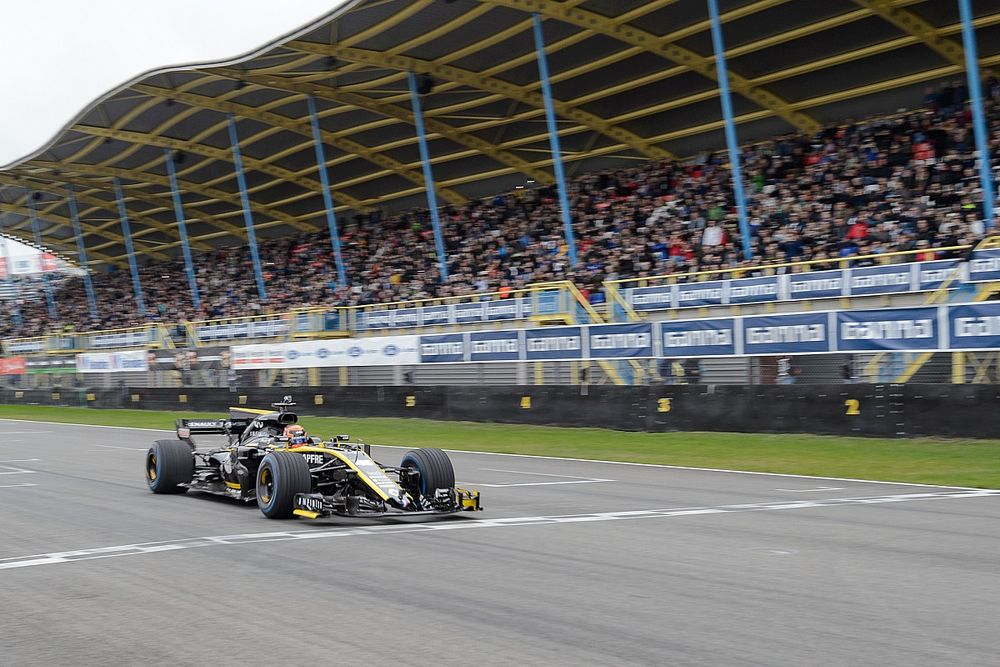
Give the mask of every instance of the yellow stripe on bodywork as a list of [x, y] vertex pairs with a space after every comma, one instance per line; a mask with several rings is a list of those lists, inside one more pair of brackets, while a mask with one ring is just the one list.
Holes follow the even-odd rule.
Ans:
[[228, 481], [225, 481], [226, 486], [229, 488], [238, 490], [242, 488], [240, 484]]
[[328, 454], [333, 456], [345, 464], [383, 500], [387, 502], [391, 498], [359, 468], [348, 458], [340, 451], [323, 447], [314, 447], [298, 447], [293, 449], [287, 448], [274, 451], [288, 451], [298, 453], [311, 453]]
[[317, 519], [320, 515], [319, 513], [311, 511], [300, 509], [294, 509], [293, 512], [294, 515], [300, 516], [311, 519]]
[[243, 407], [235, 407], [231, 406], [227, 409], [232, 412], [240, 412], [259, 415], [271, 414], [277, 412], [274, 410], [267, 410], [255, 409]]

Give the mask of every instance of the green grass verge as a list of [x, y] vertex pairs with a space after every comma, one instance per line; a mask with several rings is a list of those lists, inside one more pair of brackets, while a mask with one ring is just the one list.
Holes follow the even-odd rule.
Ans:
[[[587, 428], [568, 428], [386, 418], [334, 418], [302, 417], [302, 422], [309, 432], [327, 437], [335, 433], [348, 433], [371, 444], [403, 445], [473, 451], [484, 451], [812, 475], [886, 480], [1000, 489], [1000, 440], [887, 439], [785, 434], [755, 434], [700, 432], [682, 433], [637, 433]], [[0, 406], [0, 418], [170, 429], [178, 416], [206, 417], [204, 413], [182, 413], [135, 410], [109, 410], [32, 406]]]

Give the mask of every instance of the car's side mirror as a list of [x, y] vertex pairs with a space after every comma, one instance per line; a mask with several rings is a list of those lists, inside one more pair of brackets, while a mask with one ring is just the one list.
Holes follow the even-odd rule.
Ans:
[[336, 435], [336, 440], [345, 442], [350, 440], [350, 436], [351, 435], [347, 434]]

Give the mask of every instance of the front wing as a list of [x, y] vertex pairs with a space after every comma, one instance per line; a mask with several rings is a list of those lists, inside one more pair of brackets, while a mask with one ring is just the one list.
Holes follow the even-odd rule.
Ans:
[[339, 516], [360, 518], [393, 515], [407, 515], [449, 514], [465, 511], [481, 511], [480, 495], [478, 491], [455, 487], [453, 495], [447, 498], [443, 497], [432, 502], [429, 507], [421, 507], [414, 504], [409, 508], [401, 508], [382, 503], [377, 504], [336, 505], [319, 493], [296, 494], [294, 514], [304, 518], [315, 519], [333, 516]]

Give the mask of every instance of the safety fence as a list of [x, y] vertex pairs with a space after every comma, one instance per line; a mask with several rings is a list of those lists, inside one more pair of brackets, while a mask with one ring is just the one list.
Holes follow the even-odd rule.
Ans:
[[227, 386], [233, 383], [256, 386], [337, 384], [342, 385], [401, 385], [418, 381], [448, 384], [596, 384], [639, 385], [678, 383], [744, 384], [843, 381], [980, 383], [993, 381], [1000, 356], [1000, 301], [887, 309], [820, 311], [618, 324], [598, 324], [476, 331], [442, 334], [406, 334], [365, 338], [310, 340], [196, 348], [83, 352], [70, 356], [42, 354], [7, 357], [0, 366], [2, 382], [22, 387], [51, 386], [57, 382], [109, 388], [123, 383], [157, 386]]
[[[991, 408], [1000, 402], [998, 385], [960, 386], [861, 384], [856, 385], [776, 386], [514, 387], [417, 386], [409, 387], [315, 387], [291, 393], [298, 402], [297, 412], [304, 415], [344, 417], [412, 417], [428, 419], [607, 428], [635, 431], [697, 431], [794, 432], [868, 436], [941, 436], [978, 438], [993, 437], [1000, 425], [1000, 411]], [[111, 390], [0, 390], [0, 402], [7, 404], [166, 410], [181, 415], [194, 412], [224, 412], [233, 404], [265, 408], [289, 392], [285, 388], [239, 388], [231, 392], [214, 389], [155, 389], [127, 386]]]
[[992, 240], [973, 252], [970, 246], [898, 252], [867, 256], [814, 260], [749, 268], [739, 268], [611, 281], [605, 283], [608, 319], [615, 322], [635, 320], [641, 312], [715, 306], [731, 306], [888, 295], [962, 289], [969, 285], [1000, 280], [1000, 250], [994, 249]]
[[[1, 341], [5, 355], [41, 352], [60, 353], [103, 349], [197, 347], [244, 340], [280, 341], [378, 335], [391, 331], [428, 332], [497, 327], [508, 325], [620, 323], [642, 320], [642, 313], [676, 311], [689, 308], [794, 302], [810, 303], [824, 299], [884, 296], [940, 290], [952, 291], [1000, 281], [1000, 250], [995, 239], [987, 239], [975, 250], [966, 246], [720, 270], [604, 282], [602, 289], [584, 295], [571, 281], [534, 284], [525, 288], [450, 297], [351, 307], [307, 308], [281, 313], [84, 333], [66, 333]], [[953, 255], [951, 259], [934, 259], [942, 255]]]

